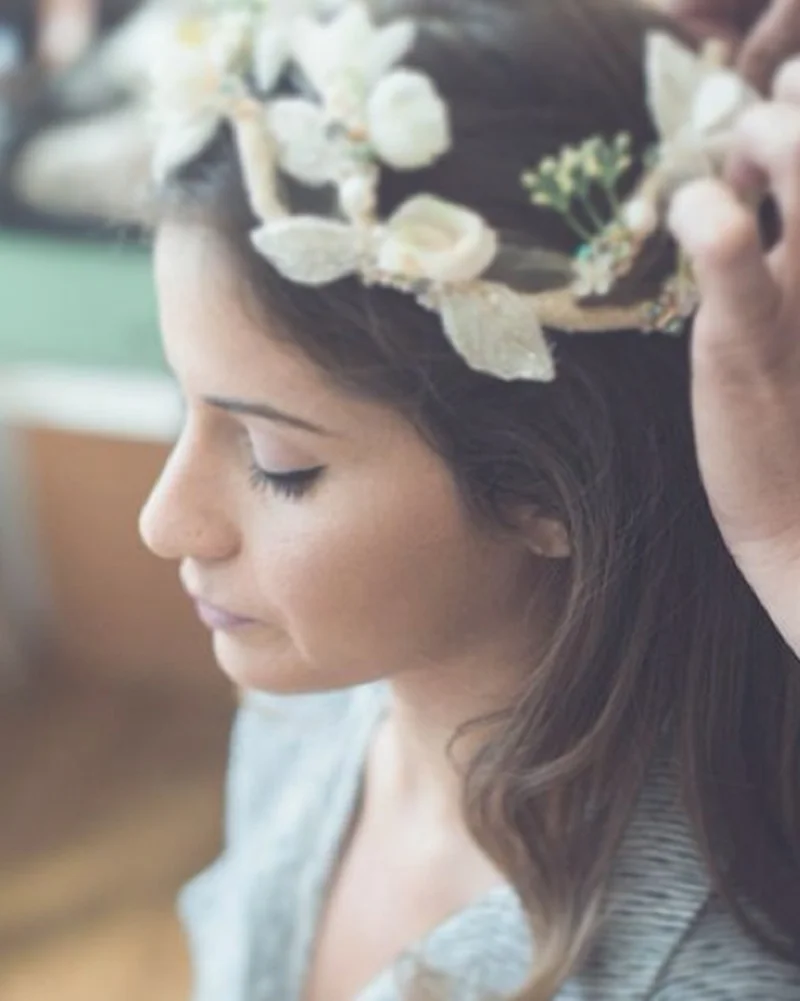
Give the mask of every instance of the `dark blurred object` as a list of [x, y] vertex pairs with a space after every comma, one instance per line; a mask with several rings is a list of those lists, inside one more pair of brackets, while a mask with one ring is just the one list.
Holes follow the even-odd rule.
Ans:
[[[137, 73], [153, 34], [165, 23], [164, 13], [178, 5], [172, 0], [39, 0], [38, 4], [16, 0], [0, 0], [0, 226], [41, 230], [62, 235], [119, 238], [119, 232], [108, 228], [108, 220], [125, 224], [136, 216], [132, 193], [142, 185], [148, 156], [144, 117], [136, 102]], [[58, 30], [74, 17], [71, 29]]]
[[[38, 25], [43, 5], [36, 0], [0, 0], [0, 23], [10, 24], [23, 35], [27, 57], [32, 59], [36, 46]], [[101, 0], [97, 4], [97, 27], [100, 34], [104, 33], [117, 25], [139, 5], [139, 0]]]

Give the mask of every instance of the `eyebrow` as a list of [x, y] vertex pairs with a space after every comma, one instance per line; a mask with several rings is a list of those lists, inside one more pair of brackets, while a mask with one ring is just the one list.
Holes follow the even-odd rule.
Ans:
[[326, 437], [336, 437], [335, 433], [302, 418], [284, 412], [264, 403], [253, 403], [240, 400], [215, 397], [204, 397], [204, 401], [211, 406], [232, 414], [254, 416]]

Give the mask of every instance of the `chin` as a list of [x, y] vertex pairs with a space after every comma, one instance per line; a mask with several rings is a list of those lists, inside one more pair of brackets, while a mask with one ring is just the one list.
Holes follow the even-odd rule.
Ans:
[[251, 646], [228, 634], [219, 632], [214, 634], [213, 644], [215, 657], [221, 670], [238, 688], [278, 695], [296, 695], [320, 693], [353, 687], [380, 680], [379, 676], [366, 677], [354, 671], [339, 671], [308, 663], [294, 649], [280, 649]]

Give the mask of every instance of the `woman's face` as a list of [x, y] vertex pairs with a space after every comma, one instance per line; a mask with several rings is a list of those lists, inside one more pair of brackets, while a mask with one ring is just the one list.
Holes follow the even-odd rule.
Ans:
[[141, 516], [141, 533], [148, 547], [160, 557], [179, 562], [182, 582], [212, 630], [218, 663], [238, 686], [278, 692], [324, 690], [369, 682], [410, 670], [478, 661], [488, 667], [518, 639], [530, 605], [532, 557], [523, 543], [479, 532], [464, 514], [449, 470], [402, 417], [384, 407], [355, 399], [327, 385], [322, 373], [299, 352], [273, 338], [236, 279], [234, 266], [220, 240], [199, 227], [169, 225], [158, 235], [156, 273], [165, 354], [182, 388], [186, 406], [185, 427]]

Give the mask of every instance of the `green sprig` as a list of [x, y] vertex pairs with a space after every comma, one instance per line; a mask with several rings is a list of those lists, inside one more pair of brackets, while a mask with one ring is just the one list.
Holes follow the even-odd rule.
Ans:
[[[582, 240], [592, 241], [618, 216], [621, 209], [618, 189], [621, 181], [633, 164], [632, 139], [629, 133], [621, 133], [610, 140], [600, 136], [591, 137], [578, 146], [566, 146], [558, 156], [545, 158], [536, 170], [523, 174], [523, 185], [528, 189], [532, 203], [555, 210]], [[594, 199], [600, 193], [607, 204], [608, 218], [603, 218], [607, 211], [598, 207]]]

